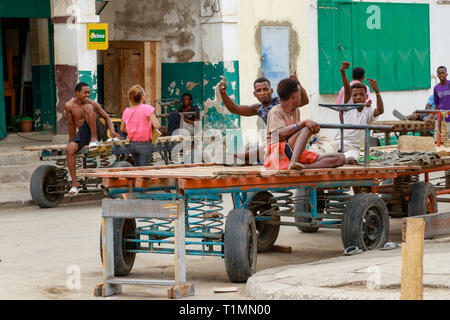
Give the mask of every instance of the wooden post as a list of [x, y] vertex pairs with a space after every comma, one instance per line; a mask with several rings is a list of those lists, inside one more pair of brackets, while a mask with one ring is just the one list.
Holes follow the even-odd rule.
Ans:
[[423, 300], [423, 261], [424, 243], [425, 221], [423, 218], [406, 218], [403, 227], [407, 229], [403, 233], [402, 253], [401, 286], [401, 300]]

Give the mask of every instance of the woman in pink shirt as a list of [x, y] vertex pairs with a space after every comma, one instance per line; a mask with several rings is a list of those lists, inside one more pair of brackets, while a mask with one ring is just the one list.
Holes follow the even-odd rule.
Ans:
[[144, 104], [146, 95], [144, 90], [140, 85], [136, 85], [129, 89], [128, 94], [130, 106], [125, 109], [122, 116], [122, 120], [120, 129], [123, 133], [126, 130], [130, 142], [129, 147], [130, 152], [133, 156], [137, 166], [147, 166], [151, 155], [152, 128], [160, 129], [160, 125], [155, 115], [155, 108], [149, 105]]

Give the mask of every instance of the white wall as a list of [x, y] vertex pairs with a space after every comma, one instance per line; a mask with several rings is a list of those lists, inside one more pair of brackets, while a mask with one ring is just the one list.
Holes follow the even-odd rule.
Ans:
[[[308, 30], [307, 29], [306, 0], [240, 0], [238, 9], [239, 23], [238, 21], [239, 35], [239, 56], [240, 90], [240, 102], [244, 105], [250, 105], [259, 102], [253, 95], [253, 83], [255, 79], [261, 75], [261, 58], [259, 52], [261, 44], [256, 40], [256, 33], [259, 32], [258, 26], [261, 22], [273, 24], [280, 24], [284, 25], [289, 24], [292, 33], [296, 33], [298, 42], [295, 44], [291, 43], [291, 46], [299, 46], [298, 57], [291, 67], [291, 72], [297, 69], [297, 74], [302, 84], [309, 94], [309, 71], [308, 64], [310, 63], [308, 49], [309, 44], [306, 42]], [[263, 122], [258, 116], [252, 117], [241, 117], [241, 127], [245, 130], [255, 130], [263, 127]], [[309, 106], [301, 108], [301, 115], [304, 119], [309, 117]], [[275, 96], [277, 89], [273, 87]]]
[[[430, 4], [430, 19], [431, 81], [431, 89], [427, 90], [399, 91], [389, 91], [381, 93], [384, 102], [385, 110], [384, 114], [378, 120], [397, 120], [391, 115], [394, 108], [405, 114], [411, 114], [414, 110], [424, 108], [429, 97], [432, 93], [432, 87], [437, 83], [436, 70], [438, 66], [443, 65], [450, 67], [450, 38], [449, 34], [450, 26], [450, 4], [437, 4], [436, 0], [428, 1], [424, 0], [420, 1], [402, 0], [389, 1], [383, 0], [373, 0], [365, 2], [418, 3], [426, 3]], [[324, 108], [318, 107], [318, 103], [334, 103], [337, 95], [319, 95], [319, 79], [318, 42], [317, 9], [317, 0], [306, 0], [308, 3], [307, 9], [308, 13], [308, 24], [309, 30], [308, 34], [310, 70], [309, 75], [310, 115], [313, 120], [324, 123], [334, 123], [338, 122], [338, 117], [337, 113]], [[322, 134], [330, 136], [333, 135], [335, 130], [323, 130]]]

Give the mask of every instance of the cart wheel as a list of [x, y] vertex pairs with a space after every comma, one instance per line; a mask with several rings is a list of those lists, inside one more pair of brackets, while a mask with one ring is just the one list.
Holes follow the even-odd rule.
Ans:
[[372, 194], [368, 194], [364, 193], [355, 195], [348, 201], [344, 210], [344, 214], [341, 227], [341, 236], [345, 248], [356, 246], [364, 251], [376, 249], [384, 245], [388, 238], [389, 230], [389, 218], [386, 206], [380, 198]]
[[56, 167], [52, 165], [42, 165], [35, 170], [32, 175], [30, 183], [30, 190], [31, 196], [33, 200], [36, 204], [42, 208], [52, 208], [58, 206], [64, 198], [64, 193], [56, 193], [58, 187], [54, 186], [49, 188], [49, 185], [56, 185], [57, 182]]
[[[307, 199], [310, 197], [310, 190], [302, 188], [301, 189], [297, 189], [296, 193], [296, 197], [301, 200], [294, 202], [294, 212], [311, 212], [311, 205]], [[314, 233], [318, 231], [320, 227], [311, 227], [297, 226], [298, 230], [305, 233]], [[306, 217], [295, 217], [295, 222], [303, 222], [310, 223], [312, 220], [312, 218]], [[318, 200], [317, 202], [318, 208], [317, 212], [322, 213], [325, 207], [324, 200]]]
[[[133, 165], [127, 161], [116, 161], [109, 167], [112, 168], [118, 168], [133, 167]], [[114, 195], [115, 194], [109, 194], [109, 197], [112, 199], [123, 199], [123, 198], [122, 194], [118, 194]], [[108, 190], [114, 190], [114, 188], [112, 188]]]
[[[114, 270], [115, 276], [125, 276], [129, 274], [134, 264], [136, 253], [132, 252], [126, 252], [125, 250], [137, 249], [136, 243], [126, 242], [123, 240], [128, 239], [134, 239], [135, 237], [136, 223], [135, 219], [113, 219], [113, 227], [114, 235], [113, 233], [114, 243]], [[100, 229], [100, 256], [103, 264], [103, 250], [102, 233], [102, 229]]]
[[256, 271], [257, 245], [256, 226], [252, 212], [248, 210], [236, 209], [230, 211], [226, 219], [224, 239], [224, 251], [225, 267], [230, 281], [239, 283], [246, 282], [249, 277]]
[[[257, 252], [265, 252], [271, 250], [277, 238], [279, 233], [280, 225], [268, 224], [261, 221], [255, 221], [256, 228], [257, 234]], [[276, 201], [273, 195], [269, 192], [265, 191], [261, 191], [256, 193], [251, 199], [248, 204], [248, 209], [252, 212], [254, 217], [259, 216], [267, 216], [269, 215], [263, 214], [272, 208], [272, 203], [275, 203]], [[272, 216], [274, 221], [280, 221], [280, 216]]]
[[437, 202], [435, 190], [432, 184], [428, 182], [423, 181], [414, 184], [411, 188], [410, 196], [408, 203], [408, 216], [415, 216], [434, 213], [438, 212], [438, 202]]

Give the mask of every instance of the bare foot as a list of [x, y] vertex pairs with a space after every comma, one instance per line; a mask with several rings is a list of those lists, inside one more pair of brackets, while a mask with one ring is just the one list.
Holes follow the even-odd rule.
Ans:
[[293, 162], [295, 163], [290, 164], [288, 168], [288, 170], [300, 170], [304, 169], [304, 165], [298, 162]]
[[357, 165], [358, 163], [353, 157], [349, 157], [347, 158], [346, 159], [345, 164], [350, 165]]

